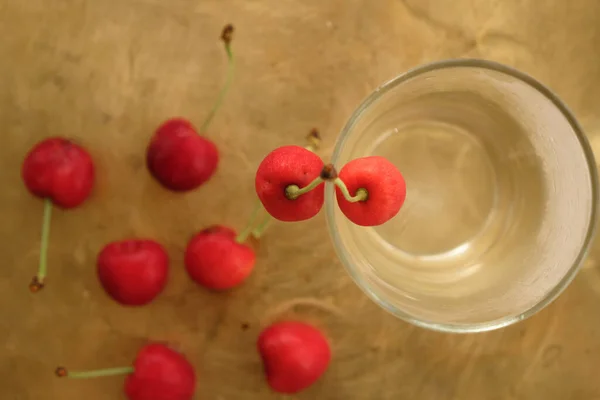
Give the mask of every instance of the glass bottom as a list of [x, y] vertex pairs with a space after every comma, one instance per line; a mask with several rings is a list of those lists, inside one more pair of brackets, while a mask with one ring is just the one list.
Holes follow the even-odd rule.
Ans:
[[401, 126], [383, 137], [373, 152], [389, 159], [396, 164], [405, 175], [410, 178], [410, 193], [403, 208], [401, 217], [375, 230], [382, 240], [410, 257], [439, 259], [459, 256], [466, 251], [470, 243], [484, 231], [493, 214], [497, 196], [497, 192], [494, 166], [476, 136], [456, 126], [432, 121], [420, 121]]
[[[429, 94], [380, 118], [372, 129], [371, 146], [367, 153], [386, 157], [402, 171], [407, 183], [407, 199], [401, 211], [394, 219], [378, 227], [353, 233], [370, 236], [359, 240], [371, 247], [366, 251], [378, 253], [374, 273], [390, 285], [401, 279], [398, 287], [406, 291], [404, 295], [436, 294], [445, 299], [480, 293], [502, 287], [518, 278], [519, 272], [515, 268], [519, 255], [529, 250], [526, 246], [534, 246], [541, 226], [546, 191], [542, 159], [537, 156], [518, 121], [497, 106], [473, 93], [456, 91]], [[514, 255], [506, 258], [506, 252]]]

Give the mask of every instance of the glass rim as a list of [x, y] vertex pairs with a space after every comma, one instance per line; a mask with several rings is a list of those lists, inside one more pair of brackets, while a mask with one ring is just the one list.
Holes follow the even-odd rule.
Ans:
[[511, 76], [527, 84], [548, 99], [566, 119], [575, 133], [587, 162], [591, 181], [592, 201], [587, 232], [578, 254], [574, 262], [559, 282], [531, 307], [516, 315], [512, 315], [486, 322], [464, 324], [442, 323], [419, 319], [407, 313], [378, 296], [372, 285], [359, 274], [347, 258], [342, 241], [334, 225], [336, 201], [333, 185], [326, 185], [326, 218], [329, 232], [336, 252], [344, 267], [359, 288], [372, 300], [387, 311], [400, 319], [417, 326], [436, 331], [452, 333], [472, 333], [489, 331], [502, 328], [531, 317], [554, 301], [569, 285], [575, 277], [587, 255], [596, 232], [598, 192], [598, 177], [594, 156], [588, 140], [573, 113], [553, 91], [531, 76], [512, 67], [492, 61], [472, 58], [450, 59], [431, 62], [413, 68], [381, 84], [364, 99], [354, 111], [338, 136], [331, 159], [332, 164], [338, 159], [340, 151], [354, 127], [366, 110], [388, 92], [412, 78], [431, 71], [451, 68], [464, 67], [490, 70]]

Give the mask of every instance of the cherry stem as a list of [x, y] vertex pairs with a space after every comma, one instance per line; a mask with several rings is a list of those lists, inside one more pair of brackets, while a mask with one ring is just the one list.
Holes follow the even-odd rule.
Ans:
[[259, 225], [252, 231], [252, 235], [257, 239], [259, 239], [268, 227], [272, 221], [272, 217], [267, 213], [260, 225]]
[[44, 280], [47, 274], [47, 256], [49, 241], [51, 221], [51, 216], [53, 207], [53, 203], [51, 199], [47, 198], [44, 201], [43, 221], [42, 226], [40, 249], [39, 263], [37, 275], [33, 279], [29, 287], [32, 292], [36, 292], [44, 286]]
[[103, 369], [88, 371], [68, 371], [64, 368], [58, 367], [55, 372], [58, 377], [66, 377], [72, 379], [84, 379], [91, 378], [112, 376], [125, 375], [130, 374], [134, 372], [134, 367], [122, 367]]
[[319, 176], [311, 182], [306, 186], [302, 188], [296, 185], [290, 185], [286, 187], [285, 192], [285, 196], [290, 200], [295, 200], [302, 195], [311, 191], [319, 185], [325, 181]]
[[232, 83], [234, 74], [234, 60], [233, 53], [231, 49], [231, 42], [234, 28], [231, 24], [224, 26], [221, 37], [223, 41], [228, 60], [228, 67], [226, 79], [224, 86], [222, 88], [212, 109], [201, 126], [200, 132], [205, 132], [217, 112], [221, 106], [224, 99]]
[[321, 142], [321, 138], [319, 133], [317, 129], [313, 128], [306, 137], [306, 144], [305, 148], [310, 151], [314, 153], [315, 152], [319, 149]]
[[368, 192], [365, 188], [360, 188], [356, 191], [355, 196], [351, 195], [345, 183], [339, 178], [336, 170], [333, 164], [328, 164], [323, 167], [319, 177], [316, 178], [306, 186], [302, 188], [293, 184], [286, 187], [285, 192], [285, 196], [290, 200], [295, 200], [301, 196], [313, 190], [320, 184], [324, 182], [331, 182], [339, 188], [347, 201], [353, 203], [361, 201], [366, 201], [368, 198]]
[[362, 188], [359, 188], [354, 196], [350, 194], [348, 189], [344, 182], [338, 177], [333, 182], [341, 191], [345, 199], [349, 202], [353, 203], [361, 201], [366, 201], [368, 197], [368, 193], [366, 189]]
[[235, 238], [235, 241], [239, 243], [243, 243], [247, 240], [249, 236], [253, 231], [253, 227], [259, 213], [262, 208], [262, 204], [258, 201], [252, 213], [250, 219], [247, 225], [243, 231]]

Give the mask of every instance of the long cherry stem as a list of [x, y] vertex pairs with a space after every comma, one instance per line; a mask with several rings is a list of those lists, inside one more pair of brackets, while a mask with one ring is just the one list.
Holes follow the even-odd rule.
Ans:
[[41, 236], [40, 251], [39, 262], [37, 275], [32, 280], [29, 287], [32, 292], [36, 292], [44, 287], [44, 280], [47, 274], [47, 256], [49, 241], [51, 221], [51, 216], [53, 207], [53, 203], [51, 199], [47, 198], [44, 201], [43, 219]]
[[134, 372], [134, 367], [122, 367], [102, 369], [97, 370], [85, 371], [69, 371], [62, 367], [56, 368], [55, 374], [59, 377], [66, 377], [72, 379], [83, 379], [101, 377], [124, 375], [130, 374]]
[[212, 109], [201, 126], [200, 132], [205, 132], [217, 112], [221, 106], [224, 99], [230, 87], [233, 80], [235, 63], [232, 50], [231, 49], [231, 43], [234, 29], [232, 25], [225, 26], [222, 32], [221, 38], [223, 41], [228, 60], [228, 67], [226, 79], [224, 86], [222, 88]]

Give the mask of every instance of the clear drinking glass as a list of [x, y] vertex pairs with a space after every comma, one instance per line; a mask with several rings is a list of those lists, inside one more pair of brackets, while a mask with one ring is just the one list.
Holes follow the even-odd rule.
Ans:
[[379, 227], [366, 228], [352, 224], [338, 209], [332, 185], [327, 185], [326, 202], [328, 225], [338, 255], [357, 284], [377, 303], [400, 318], [420, 326], [451, 332], [475, 332], [496, 329], [531, 316], [554, 300], [574, 277], [587, 251], [595, 229], [598, 186], [593, 154], [576, 120], [564, 104], [548, 89], [530, 77], [509, 67], [487, 61], [462, 59], [437, 62], [416, 68], [382, 85], [358, 107], [343, 130], [336, 145], [332, 161], [339, 169], [351, 159], [371, 155], [380, 155], [389, 159], [402, 171], [407, 183], [407, 200], [396, 217]]

